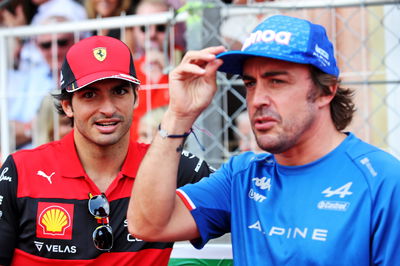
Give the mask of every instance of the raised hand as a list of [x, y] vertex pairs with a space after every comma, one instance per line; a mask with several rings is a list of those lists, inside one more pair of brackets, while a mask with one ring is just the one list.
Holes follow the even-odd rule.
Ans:
[[223, 46], [219, 46], [215, 47], [211, 47], [198, 51], [188, 51], [181, 62], [169, 75], [170, 101], [169, 112], [174, 114], [176, 118], [186, 120], [186, 119], [194, 121], [197, 117], [210, 103], [217, 89], [216, 80], [216, 73], [219, 66], [223, 63], [221, 59], [216, 59], [216, 55], [226, 50]]

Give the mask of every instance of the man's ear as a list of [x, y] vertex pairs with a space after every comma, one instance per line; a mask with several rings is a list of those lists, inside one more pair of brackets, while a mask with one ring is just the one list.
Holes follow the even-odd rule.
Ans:
[[330, 85], [329, 88], [331, 92], [329, 95], [320, 95], [317, 99], [317, 101], [320, 107], [327, 106], [325, 105], [330, 105], [330, 103], [336, 95], [337, 90], [338, 86], [339, 85]]
[[134, 103], [134, 109], [136, 109], [138, 107], [139, 103], [139, 94], [138, 90], [139, 88], [135, 89], [134, 90], [134, 98], [135, 96], [134, 100], [135, 98]]
[[61, 102], [60, 102], [63, 109], [67, 117], [72, 118], [73, 116], [73, 112], [71, 100], [61, 100]]

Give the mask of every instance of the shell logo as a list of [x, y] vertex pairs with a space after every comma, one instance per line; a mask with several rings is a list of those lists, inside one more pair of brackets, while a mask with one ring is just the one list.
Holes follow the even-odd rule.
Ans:
[[56, 235], [64, 235], [66, 230], [71, 224], [71, 219], [68, 212], [62, 207], [53, 205], [46, 208], [42, 211], [39, 217], [39, 224], [43, 229], [43, 234]]

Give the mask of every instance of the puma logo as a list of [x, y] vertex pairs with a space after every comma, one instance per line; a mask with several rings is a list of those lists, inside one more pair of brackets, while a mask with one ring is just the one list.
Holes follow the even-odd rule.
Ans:
[[43, 172], [44, 171], [39, 170], [37, 173], [37, 175], [41, 176], [45, 178], [49, 181], [50, 184], [52, 184], [51, 178], [55, 173], [54, 171], [52, 174], [48, 175]]

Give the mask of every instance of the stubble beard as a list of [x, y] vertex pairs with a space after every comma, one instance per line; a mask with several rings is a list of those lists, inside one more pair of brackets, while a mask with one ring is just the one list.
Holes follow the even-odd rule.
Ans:
[[273, 154], [279, 154], [284, 152], [290, 149], [296, 145], [299, 141], [303, 135], [311, 126], [315, 120], [315, 110], [313, 107], [312, 102], [308, 102], [307, 110], [303, 117], [300, 121], [296, 121], [296, 119], [290, 118], [285, 120], [281, 119], [279, 123], [275, 127], [270, 130], [266, 132], [258, 132], [253, 129], [254, 133], [256, 137], [256, 141], [259, 147], [263, 150]]
[[[101, 147], [106, 147], [115, 145], [121, 142], [122, 142], [122, 140], [126, 135], [130, 135], [129, 129], [132, 122], [132, 117], [125, 118], [122, 116], [117, 115], [121, 122], [121, 128], [117, 129], [115, 132], [107, 134], [102, 134], [98, 132], [95, 130], [91, 132], [90, 128], [88, 131], [84, 130], [78, 130], [82, 133], [81, 134], [86, 140], [94, 145]], [[92, 121], [96, 121], [96, 117], [95, 119], [94, 117]]]

